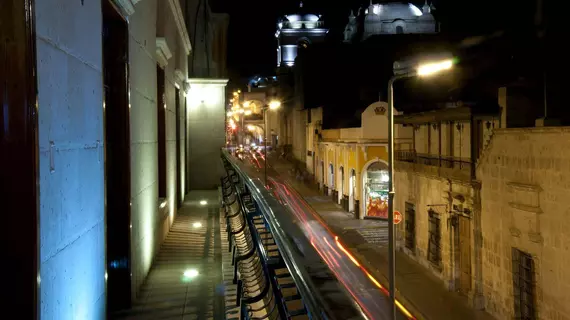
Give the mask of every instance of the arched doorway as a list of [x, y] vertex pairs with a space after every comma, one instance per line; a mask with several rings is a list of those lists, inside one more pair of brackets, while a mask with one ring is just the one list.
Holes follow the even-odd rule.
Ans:
[[339, 169], [340, 183], [338, 195], [338, 204], [341, 204], [344, 193], [344, 168], [342, 165]]
[[355, 204], [356, 184], [356, 174], [354, 169], [352, 169], [350, 173], [349, 184], [349, 212], [354, 213], [355, 209]]
[[388, 217], [388, 184], [389, 180], [388, 165], [386, 162], [378, 160], [374, 160], [365, 165], [362, 176], [363, 193], [362, 202], [364, 217], [387, 219]]
[[334, 167], [332, 163], [330, 163], [329, 166], [329, 195], [331, 195], [335, 187], [335, 183], [334, 178], [335, 177], [334, 172]]

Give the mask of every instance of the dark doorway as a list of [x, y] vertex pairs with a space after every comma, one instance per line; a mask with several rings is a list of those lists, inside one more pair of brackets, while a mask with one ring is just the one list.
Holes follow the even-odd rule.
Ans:
[[38, 129], [36, 106], [36, 94], [37, 90], [35, 74], [36, 59], [35, 55], [34, 16], [34, 0], [1, 0], [0, 6], [0, 98], [2, 102], [0, 106], [0, 200], [2, 205], [3, 219], [0, 240], [4, 244], [2, 252], [2, 272], [6, 277], [9, 294], [3, 295], [3, 312], [16, 314], [23, 319], [34, 319], [38, 318], [38, 230], [38, 141], [37, 137]]
[[458, 244], [457, 261], [456, 262], [459, 267], [460, 274], [459, 275], [459, 292], [466, 296], [470, 293], [471, 289], [471, 236], [470, 238], [471, 228], [470, 219], [464, 216], [458, 214], [458, 226], [456, 235]]
[[130, 212], [130, 131], [129, 120], [130, 116], [128, 96], [128, 32], [127, 23], [108, 0], [102, 2], [103, 16], [103, 56], [105, 119], [105, 161], [106, 193], [106, 240], [107, 268], [107, 309], [109, 313], [130, 307], [131, 299], [130, 226], [131, 221]]
[[167, 196], [166, 169], [166, 111], [165, 88], [165, 71], [159, 66], [157, 66], [157, 121], [158, 143], [158, 155], [157, 153], [158, 161], [158, 197], [161, 203]]
[[186, 195], [189, 191], [190, 180], [189, 177], [189, 156], [188, 152], [189, 148], [188, 147], [189, 144], [188, 129], [187, 104], [187, 100], [185, 98], [184, 102], [185, 106], [184, 111], [184, 129], [185, 151], [184, 161], [185, 169], [185, 187], [184, 194]]
[[405, 205], [405, 247], [413, 253], [415, 253], [416, 237], [416, 225], [415, 227], [416, 218], [415, 205], [411, 203], [406, 202]]
[[176, 158], [176, 194], [177, 208], [181, 208], [183, 197], [182, 181], [181, 172], [181, 150], [180, 141], [181, 143], [180, 134], [181, 129], [180, 122], [180, 90], [176, 87], [175, 94], [175, 104], [176, 138], [176, 150], [175, 154]]

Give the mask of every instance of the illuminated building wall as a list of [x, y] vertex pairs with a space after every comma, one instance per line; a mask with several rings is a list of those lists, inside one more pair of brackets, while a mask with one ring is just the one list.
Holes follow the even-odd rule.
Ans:
[[292, 67], [297, 56], [298, 52], [298, 48], [305, 48], [315, 42], [323, 41], [328, 31], [324, 26], [324, 22], [319, 15], [304, 13], [302, 5], [299, 9], [299, 13], [295, 14], [285, 15], [278, 21], [277, 28], [275, 35], [277, 39], [277, 63], [278, 67]]
[[190, 154], [188, 159], [189, 163], [190, 187], [191, 190], [208, 190], [217, 188], [219, 184], [219, 180], [223, 173], [222, 163], [219, 160], [221, 147], [225, 146], [225, 120], [226, 116], [225, 101], [225, 87], [228, 80], [222, 79], [190, 79], [190, 91], [187, 97], [188, 111], [187, 109], [188, 123], [188, 133]]
[[[151, 266], [153, 259], [177, 212], [177, 199], [184, 196], [185, 141], [183, 132], [185, 107], [183, 89], [187, 71], [186, 49], [182, 42], [176, 20], [181, 18], [174, 13], [170, 5], [160, 5], [155, 1], [141, 1], [136, 6], [135, 13], [129, 17], [129, 31], [130, 37], [129, 48], [131, 68], [130, 78], [131, 120], [131, 229], [132, 296], [135, 297]], [[157, 38], [164, 41], [172, 55], [164, 64], [165, 76], [166, 128], [166, 193], [168, 216], [164, 221], [159, 214], [158, 192], [157, 139], [157, 104], [156, 71], [157, 59], [154, 45], [140, 45], [146, 43], [156, 43]], [[176, 120], [180, 123], [180, 154], [176, 154]], [[177, 187], [176, 156], [180, 157], [180, 171], [182, 186]], [[176, 87], [179, 87], [179, 114], [180, 118], [176, 118]]]
[[103, 136], [102, 33], [101, 1], [66, 1], [46, 0], [36, 2], [36, 33], [39, 119], [40, 215], [40, 267], [41, 283], [39, 297], [41, 305], [39, 309], [42, 319], [105, 319], [105, 212]]
[[[39, 121], [40, 211], [40, 268], [41, 278], [40, 297], [41, 301], [40, 312], [42, 319], [105, 319], [106, 303], [105, 163], [104, 140], [102, 37], [102, 0], [78, 1], [45, 0], [36, 2], [36, 23]], [[182, 196], [184, 187], [184, 127], [187, 56], [190, 49], [182, 12], [184, 8], [176, 1], [163, 2], [159, 7], [157, 0], [131, 1], [136, 4], [130, 7], [118, 6], [128, 18], [130, 141], [130, 172], [131, 236], [130, 269], [132, 275], [131, 298], [134, 299], [150, 268], [154, 257], [176, 214], [176, 191]], [[167, 194], [169, 215], [163, 221], [159, 215], [157, 196], [157, 94], [156, 67], [159, 62], [165, 64], [166, 86]], [[180, 87], [181, 156], [181, 189], [176, 186], [176, 133], [175, 98], [176, 86]], [[172, 55], [163, 60], [156, 55], [156, 37], [164, 39]]]

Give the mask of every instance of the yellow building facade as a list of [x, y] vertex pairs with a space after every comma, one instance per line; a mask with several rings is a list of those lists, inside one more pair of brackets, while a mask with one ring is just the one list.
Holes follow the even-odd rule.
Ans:
[[[315, 181], [323, 193], [330, 196], [347, 211], [355, 214], [359, 218], [387, 218], [388, 174], [388, 155], [387, 104], [383, 102], [376, 102], [369, 106], [362, 114], [362, 122], [360, 127], [354, 128], [328, 129], [322, 130], [322, 110], [318, 109], [311, 110], [311, 120], [307, 127], [307, 155], [306, 162], [309, 172], [313, 174]], [[409, 149], [411, 142], [411, 128], [398, 128], [395, 136], [399, 137], [396, 142], [396, 149]]]

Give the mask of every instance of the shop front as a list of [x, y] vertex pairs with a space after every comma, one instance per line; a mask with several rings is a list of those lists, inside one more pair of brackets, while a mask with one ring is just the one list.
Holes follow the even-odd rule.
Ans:
[[371, 218], [388, 219], [388, 187], [389, 177], [387, 165], [383, 162], [378, 161], [371, 164], [367, 169], [366, 174], [364, 188], [364, 192], [366, 208], [365, 213], [367, 218]]

